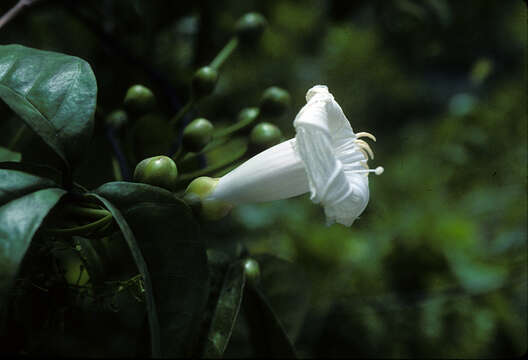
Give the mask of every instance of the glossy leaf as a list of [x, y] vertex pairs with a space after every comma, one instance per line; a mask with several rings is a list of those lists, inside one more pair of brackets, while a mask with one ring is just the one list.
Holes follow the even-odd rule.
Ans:
[[66, 192], [58, 188], [50, 188], [53, 184], [49, 180], [10, 170], [0, 170], [0, 298], [2, 298], [8, 290], [33, 237], [44, 219], [49, 212]]
[[11, 170], [22, 172], [47, 179], [53, 181], [53, 186], [58, 186], [62, 178], [62, 174], [56, 169], [48, 166], [27, 162], [5, 161], [0, 163], [0, 169]]
[[22, 156], [19, 152], [12, 151], [7, 148], [0, 146], [0, 162], [5, 161], [9, 161], [18, 162], [20, 161]]
[[310, 289], [307, 277], [295, 264], [268, 254], [260, 254], [252, 257], [259, 263], [261, 273], [259, 287], [265, 295], [277, 316], [280, 320], [289, 336], [292, 340], [296, 339], [309, 307], [309, 303]]
[[242, 262], [238, 261], [230, 266], [226, 274], [219, 297], [218, 298], [216, 307], [207, 336], [203, 357], [208, 358], [221, 358], [226, 349], [237, 321], [242, 302], [246, 281]]
[[154, 357], [160, 357], [160, 351], [159, 328], [159, 322], [153, 295], [152, 287], [152, 283], [148, 268], [137, 242], [135, 236], [120, 210], [108, 200], [101, 196], [95, 193], [89, 193], [88, 195], [93, 196], [102, 202], [107, 209], [111, 212], [114, 219], [117, 223], [129, 248], [139, 271], [142, 276], [145, 289], [145, 295], [147, 315], [148, 316], [151, 341], [151, 355]]
[[296, 358], [295, 349], [285, 330], [280, 321], [272, 309], [270, 304], [263, 293], [258, 288], [251, 286], [247, 286], [245, 292], [243, 302], [243, 307], [249, 330], [249, 337], [257, 357], [284, 358]]
[[97, 84], [93, 73], [89, 64], [80, 58], [58, 53], [34, 49], [18, 45], [5, 45], [0, 47], [0, 96], [9, 106], [18, 115], [68, 164], [75, 163], [90, 141], [93, 130], [93, 118], [96, 104]]
[[[56, 183], [49, 179], [38, 176], [14, 169], [7, 169], [1, 168], [5, 163], [0, 163], [0, 205], [3, 206], [7, 204], [12, 200], [22, 197], [35, 191], [52, 187], [57, 187]], [[16, 163], [8, 163], [6, 164], [18, 164]]]
[[137, 244], [143, 255], [151, 275], [154, 299], [157, 306], [160, 326], [161, 356], [180, 357], [188, 355], [204, 311], [208, 292], [208, 269], [204, 245], [199, 236], [198, 227], [189, 208], [169, 191], [150, 185], [126, 182], [112, 182], [99, 187], [95, 192], [119, 207], [137, 240]]

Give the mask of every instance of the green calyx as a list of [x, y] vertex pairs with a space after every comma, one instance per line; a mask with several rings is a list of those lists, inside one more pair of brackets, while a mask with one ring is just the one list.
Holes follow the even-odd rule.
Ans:
[[290, 106], [291, 102], [291, 98], [289, 93], [285, 90], [279, 87], [273, 86], [268, 88], [264, 91], [260, 100], [260, 109], [263, 116], [268, 117], [277, 117], [283, 115], [287, 111]]
[[217, 220], [222, 218], [228, 214], [232, 207], [233, 206], [223, 201], [207, 199], [208, 197], [213, 191], [217, 184], [219, 179], [202, 176], [195, 179], [188, 185], [184, 195], [184, 200], [193, 208], [197, 209], [196, 202], [199, 197], [201, 204], [200, 215], [207, 220]]
[[192, 97], [197, 100], [209, 95], [213, 92], [215, 87], [218, 80], [218, 73], [216, 69], [209, 66], [205, 66], [198, 69], [193, 76], [191, 84], [191, 89]]
[[183, 147], [187, 150], [193, 152], [199, 152], [210, 142], [214, 128], [213, 124], [208, 120], [204, 118], [197, 118], [190, 123], [186, 126], [183, 132]]
[[126, 109], [135, 113], [144, 113], [154, 109], [156, 104], [156, 100], [154, 95], [151, 90], [146, 87], [142, 85], [132, 85], [127, 91], [123, 102]]
[[244, 14], [238, 21], [235, 26], [235, 30], [236, 34], [240, 41], [244, 45], [252, 45], [259, 40], [263, 32], [267, 25], [266, 19], [261, 14], [254, 12]]
[[177, 167], [174, 161], [170, 158], [166, 156], [155, 156], [143, 160], [137, 164], [134, 173], [134, 181], [164, 188], [170, 191], [174, 190], [177, 181], [178, 173]]
[[260, 148], [265, 148], [270, 147], [279, 143], [282, 138], [282, 134], [279, 128], [273, 124], [266, 122], [261, 122], [255, 126], [251, 132], [250, 136], [250, 140], [252, 144]]

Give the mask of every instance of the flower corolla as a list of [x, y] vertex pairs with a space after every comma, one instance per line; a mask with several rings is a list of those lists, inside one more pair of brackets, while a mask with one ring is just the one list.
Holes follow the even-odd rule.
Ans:
[[[308, 90], [306, 97], [307, 102], [299, 112], [293, 123], [296, 130], [295, 137], [272, 147], [258, 154], [216, 181], [207, 183], [213, 184], [203, 196], [204, 204], [224, 204], [235, 205], [284, 199], [310, 192], [312, 202], [323, 205], [328, 225], [336, 222], [349, 227], [366, 208], [369, 198], [368, 173], [373, 172], [378, 175], [383, 172], [382, 166], [370, 171], [367, 164], [369, 157], [375, 158], [371, 148], [362, 138], [369, 138], [375, 141], [375, 137], [371, 133], [363, 132], [355, 133], [341, 108], [325, 85], [317, 85]], [[187, 191], [193, 187], [192, 182]]]

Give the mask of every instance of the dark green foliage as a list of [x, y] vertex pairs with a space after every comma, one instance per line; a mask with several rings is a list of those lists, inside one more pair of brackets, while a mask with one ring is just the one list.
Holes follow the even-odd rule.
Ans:
[[6, 292], [10, 289], [14, 277], [34, 235], [49, 212], [66, 192], [56, 186], [51, 180], [34, 176], [20, 171], [0, 169], [0, 306], [4, 306]]
[[232, 332], [238, 318], [246, 284], [246, 279], [242, 262], [239, 261], [229, 266], [227, 270], [223, 272], [225, 275], [224, 279], [211, 322], [205, 341], [205, 348], [203, 353], [203, 357], [210, 358], [222, 358], [230, 340]]
[[79, 160], [80, 155], [87, 146], [92, 136], [97, 87], [94, 75], [88, 63], [78, 58], [61, 54], [33, 49], [17, 45], [6, 45], [0, 47], [0, 96], [13, 110], [19, 116], [68, 164], [72, 164]]
[[[208, 281], [207, 262], [204, 245], [198, 233], [198, 227], [188, 207], [171, 193], [158, 187], [142, 184], [116, 182], [106, 184], [94, 191], [119, 208], [134, 235], [137, 245], [129, 244], [133, 252], [142, 253], [152, 281], [153, 301], [156, 305], [160, 328], [161, 356], [178, 357], [189, 355], [188, 347], [194, 338], [198, 323], [203, 311], [208, 290]], [[146, 287], [147, 297], [149, 292]]]

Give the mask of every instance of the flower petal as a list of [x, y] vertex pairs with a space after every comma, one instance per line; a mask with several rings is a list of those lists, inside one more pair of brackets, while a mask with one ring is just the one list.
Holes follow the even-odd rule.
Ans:
[[226, 201], [234, 205], [245, 203], [270, 201], [288, 198], [302, 194], [309, 191], [309, 187], [302, 161], [295, 150], [295, 139], [291, 139], [261, 152], [221, 178], [211, 194], [209, 199]]
[[303, 162], [309, 182], [311, 198], [314, 203], [321, 203], [325, 208], [328, 223], [338, 222], [349, 227], [366, 207], [369, 198], [368, 179], [363, 173], [354, 173], [355, 168], [361, 168], [361, 161], [367, 160], [354, 143], [356, 137], [348, 120], [340, 107], [329, 92], [326, 86], [319, 85], [310, 89], [307, 94], [307, 103], [301, 110], [293, 122], [296, 129], [297, 150]]

